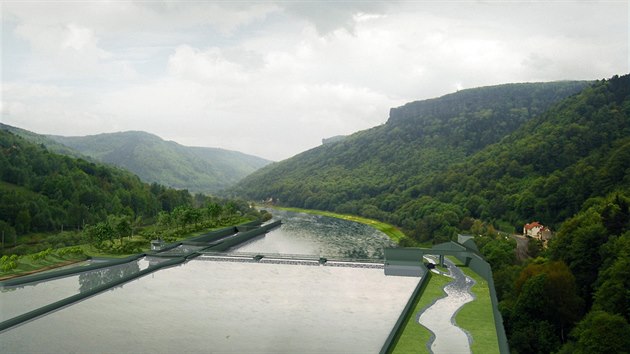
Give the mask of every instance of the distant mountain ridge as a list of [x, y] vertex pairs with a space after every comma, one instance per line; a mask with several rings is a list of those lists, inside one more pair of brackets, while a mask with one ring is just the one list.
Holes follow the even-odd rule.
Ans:
[[155, 135], [139, 131], [132, 131], [84, 136], [69, 137], [52, 135], [40, 135], [17, 128], [3, 125], [2, 129], [11, 131], [37, 143], [43, 144], [53, 151], [76, 157], [86, 157], [126, 169], [137, 175], [146, 182], [154, 182], [178, 189], [187, 189], [192, 192], [215, 193], [234, 184], [247, 175], [270, 163], [268, 160], [239, 152], [214, 148], [184, 146], [172, 141], [166, 141]]
[[193, 192], [203, 192], [214, 193], [232, 185], [247, 175], [268, 164], [270, 161], [243, 153], [215, 148], [195, 147], [187, 147], [171, 141], [166, 141], [154, 135], [145, 132], [133, 131], [115, 133], [109, 133], [80, 137], [48, 136], [52, 139], [100, 161], [112, 164], [129, 170], [135, 173], [142, 179], [148, 182], [156, 182], [180, 189], [188, 189]]

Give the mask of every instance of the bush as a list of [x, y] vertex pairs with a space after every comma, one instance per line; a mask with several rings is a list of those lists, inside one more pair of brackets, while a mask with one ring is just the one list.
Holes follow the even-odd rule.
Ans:
[[45, 250], [34, 254], [30, 256], [32, 260], [43, 260], [47, 258], [51, 254], [53, 250], [52, 248], [49, 248]]
[[16, 268], [17, 269], [19, 256], [15, 254], [11, 255], [12, 256], [5, 255], [0, 258], [0, 269], [5, 272], [7, 272]]
[[57, 253], [60, 257], [64, 257], [68, 255], [80, 256], [85, 255], [84, 251], [81, 247], [77, 246], [73, 247], [67, 248], [65, 248], [58, 250]]

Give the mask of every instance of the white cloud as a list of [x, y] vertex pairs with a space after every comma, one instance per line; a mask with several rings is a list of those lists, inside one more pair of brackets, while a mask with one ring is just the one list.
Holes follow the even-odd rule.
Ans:
[[242, 67], [238, 64], [230, 61], [225, 58], [220, 48], [214, 47], [204, 50], [193, 48], [187, 45], [184, 45], [177, 48], [174, 54], [169, 57], [168, 66], [168, 70], [169, 74], [181, 79], [206, 82], [211, 85], [215, 85], [219, 82], [223, 84], [237, 84], [246, 82], [248, 78]]
[[76, 135], [122, 130], [145, 130], [185, 144], [222, 147], [256, 154], [273, 159], [285, 158], [319, 144], [322, 138], [350, 133], [384, 123], [391, 107], [413, 100], [435, 97], [463, 88], [510, 82], [601, 78], [628, 72], [627, 3], [605, 2], [598, 3], [444, 2], [300, 2], [116, 2], [77, 2], [46, 4], [37, 2], [2, 3], [3, 38], [3, 72], [11, 72], [11, 82], [3, 82], [2, 120], [39, 132]]

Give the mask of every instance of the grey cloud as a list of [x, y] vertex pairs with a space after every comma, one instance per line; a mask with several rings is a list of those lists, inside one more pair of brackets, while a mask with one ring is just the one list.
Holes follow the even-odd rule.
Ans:
[[361, 1], [300, 1], [296, 2], [282, 2], [278, 3], [288, 12], [308, 21], [314, 25], [320, 35], [324, 35], [341, 28], [345, 29], [349, 32], [353, 34], [355, 25], [354, 16], [359, 13], [372, 14], [382, 14], [395, 2]]

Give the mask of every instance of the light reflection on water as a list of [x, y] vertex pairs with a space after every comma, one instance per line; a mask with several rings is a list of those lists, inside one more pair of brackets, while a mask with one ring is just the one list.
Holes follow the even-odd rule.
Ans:
[[88, 271], [65, 277], [8, 287], [0, 287], [0, 322], [76, 294], [87, 291], [97, 287], [138, 272], [167, 259], [164, 258], [144, 257], [135, 261], [119, 265]]

